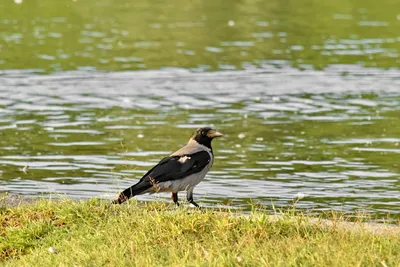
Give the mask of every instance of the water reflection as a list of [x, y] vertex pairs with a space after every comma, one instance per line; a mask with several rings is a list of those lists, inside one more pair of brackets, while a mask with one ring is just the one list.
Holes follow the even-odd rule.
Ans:
[[[306, 63], [317, 69], [325, 68], [331, 64], [349, 63], [369, 66], [392, 67], [399, 66], [398, 56], [400, 47], [397, 31], [399, 16], [389, 3], [383, 5], [370, 1], [354, 1], [350, 11], [347, 1], [340, 0], [335, 2], [334, 9], [329, 2], [310, 0], [305, 2], [291, 1], [283, 3], [276, 1], [265, 2], [249, 0], [244, 4], [240, 2], [226, 6], [220, 2], [210, 3], [199, 2], [189, 3], [183, 1], [172, 4], [168, 2], [155, 4], [140, 0], [133, 3], [127, 0], [103, 0], [95, 4], [84, 1], [73, 1], [67, 4], [49, 0], [41, 0], [40, 4], [30, 1], [14, 0], [0, 2], [0, 65], [2, 69], [36, 68], [40, 71], [48, 72], [86, 68], [113, 70], [158, 69], [165, 67], [185, 67], [200, 71], [246, 69], [258, 68], [264, 59], [285, 60], [302, 69]], [[185, 11], [176, 13], [177, 6]]]

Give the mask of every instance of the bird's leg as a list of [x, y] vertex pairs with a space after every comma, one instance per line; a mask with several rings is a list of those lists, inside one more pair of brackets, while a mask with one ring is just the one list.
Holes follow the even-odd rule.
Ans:
[[187, 193], [187, 198], [188, 202], [195, 206], [195, 207], [200, 208], [200, 207], [195, 201], [194, 203], [193, 196], [193, 188], [192, 188], [188, 190]]
[[177, 206], [179, 206], [178, 199], [178, 193], [176, 193], [172, 192], [172, 196], [171, 197], [173, 201], [176, 205]]

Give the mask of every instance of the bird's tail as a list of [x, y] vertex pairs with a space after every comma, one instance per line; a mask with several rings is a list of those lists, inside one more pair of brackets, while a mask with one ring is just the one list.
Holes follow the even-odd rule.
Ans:
[[144, 182], [140, 182], [126, 189], [122, 192], [119, 195], [117, 199], [112, 201], [112, 204], [120, 204], [126, 201], [136, 195], [138, 195], [144, 193], [147, 189], [151, 187], [151, 186]]

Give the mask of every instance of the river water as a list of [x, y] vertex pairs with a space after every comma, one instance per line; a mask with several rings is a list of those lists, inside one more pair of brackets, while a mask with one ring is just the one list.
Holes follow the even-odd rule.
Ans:
[[[322, 71], [308, 70], [300, 71], [280, 61], [280, 68], [275, 67], [276, 62], [265, 61], [262, 69], [238, 71], [220, 71], [208, 73], [169, 68], [161, 70], [114, 72], [88, 71], [76, 71], [39, 75], [32, 71], [2, 71], [0, 82], [0, 189], [15, 194], [59, 197], [64, 196], [79, 199], [94, 197], [114, 198], [119, 191], [136, 182], [151, 166], [184, 144], [197, 126], [210, 125], [225, 133], [225, 137], [214, 140], [215, 164], [206, 178], [195, 190], [195, 198], [204, 205], [216, 205], [247, 209], [253, 204], [263, 204], [269, 209], [290, 206], [299, 194], [305, 194], [296, 206], [315, 212], [334, 210], [349, 212], [365, 212], [380, 217], [398, 217], [400, 213], [400, 171], [399, 167], [400, 153], [400, 90], [400, 72], [343, 65], [332, 66]], [[142, 200], [157, 200], [169, 198], [168, 194], [138, 196]]]

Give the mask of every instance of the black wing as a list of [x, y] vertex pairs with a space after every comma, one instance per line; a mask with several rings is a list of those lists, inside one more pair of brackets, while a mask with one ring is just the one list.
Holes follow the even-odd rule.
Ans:
[[165, 182], [165, 181], [181, 179], [192, 174], [199, 172], [210, 163], [211, 159], [209, 153], [205, 151], [201, 151], [193, 154], [188, 154], [180, 156], [173, 156], [167, 157], [163, 159], [155, 166], [144, 175], [139, 182], [121, 192], [117, 200], [112, 203], [122, 203], [133, 196], [145, 192], [156, 183]]
[[173, 156], [167, 157], [163, 159], [154, 167], [145, 174], [139, 182], [148, 182], [152, 183], [157, 182], [157, 183], [166, 181], [173, 180], [181, 179], [192, 174], [199, 172], [211, 162], [211, 158], [208, 152], [204, 151], [202, 151], [192, 154], [188, 154], [180, 156]]

